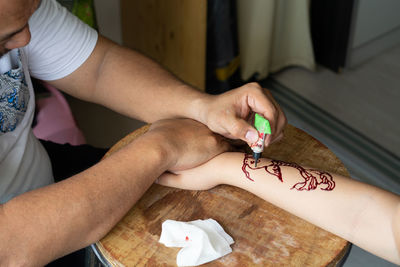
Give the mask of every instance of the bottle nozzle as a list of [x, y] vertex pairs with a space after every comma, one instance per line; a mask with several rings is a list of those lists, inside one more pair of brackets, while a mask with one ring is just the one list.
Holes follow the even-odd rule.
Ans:
[[259, 153], [253, 152], [253, 157], [255, 161], [255, 167], [257, 167], [257, 164], [259, 159], [261, 155], [261, 153]]

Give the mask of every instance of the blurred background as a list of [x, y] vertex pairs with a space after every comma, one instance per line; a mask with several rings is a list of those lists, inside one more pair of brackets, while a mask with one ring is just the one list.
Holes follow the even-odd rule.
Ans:
[[[222, 93], [251, 81], [257, 81], [270, 90], [283, 108], [291, 124], [309, 133], [330, 148], [341, 160], [354, 178], [400, 194], [400, 15], [400, 2], [396, 0], [327, 0], [321, 1], [295, 0], [167, 0], [60, 0], [61, 3], [102, 34], [116, 42], [138, 50], [153, 58], [183, 80], [199, 89], [212, 94]], [[110, 147], [127, 134], [145, 124], [122, 116], [105, 108], [66, 96], [77, 124], [84, 134], [87, 143], [100, 147]], [[395, 266], [354, 246], [343, 266]]]

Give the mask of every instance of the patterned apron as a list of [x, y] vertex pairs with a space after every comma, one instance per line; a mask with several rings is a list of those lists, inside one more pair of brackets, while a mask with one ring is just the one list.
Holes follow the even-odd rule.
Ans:
[[27, 109], [30, 96], [28, 86], [26, 82], [25, 77], [22, 66], [21, 57], [20, 51], [18, 51], [17, 64], [17, 68], [9, 70], [5, 73], [0, 75], [0, 136], [5, 133], [14, 131], [24, 117], [25, 113]]
[[0, 203], [4, 203], [15, 196], [34, 189], [53, 183], [53, 179], [50, 161], [46, 152], [32, 132], [31, 123], [33, 119], [34, 111], [34, 101], [32, 88], [30, 86], [30, 79], [24, 67], [24, 51], [20, 50], [15, 50], [10, 52], [2, 58], [1, 67], [2, 74], [0, 76]]

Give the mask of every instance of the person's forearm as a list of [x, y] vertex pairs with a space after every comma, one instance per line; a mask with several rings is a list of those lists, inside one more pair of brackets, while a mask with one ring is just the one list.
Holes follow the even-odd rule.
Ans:
[[287, 122], [286, 118], [282, 110], [273, 98], [270, 92], [256, 83], [250, 83], [216, 96], [204, 93], [184, 83], [154, 61], [135, 51], [120, 46], [100, 36], [96, 46], [89, 58], [77, 69], [67, 76], [60, 79], [48, 82], [57, 88], [75, 97], [88, 101], [100, 104], [129, 117], [152, 123], [156, 120], [178, 118], [189, 118], [205, 124], [212, 131], [231, 139], [240, 139], [250, 144], [257, 141], [258, 135], [254, 127], [249, 124], [248, 120], [252, 112], [256, 112], [268, 119], [271, 126], [271, 133], [265, 140], [265, 146], [283, 137], [282, 131]]
[[400, 260], [396, 243], [399, 239], [397, 226], [400, 197], [375, 187], [338, 175], [326, 172], [321, 172], [308, 168], [304, 168], [296, 164], [290, 164], [280, 161], [273, 161], [263, 158], [255, 168], [251, 157], [245, 157], [243, 153], [226, 153], [218, 157], [221, 162], [220, 166], [224, 166], [221, 174], [224, 178], [225, 183], [240, 187], [255, 194], [277, 206], [345, 239], [379, 256], [399, 264]]
[[[191, 87], [181, 81], [154, 61], [135, 51], [118, 46], [111, 46], [104, 59], [106, 64], [103, 65], [96, 88], [99, 99], [103, 103], [123, 114], [134, 116], [147, 122], [153, 122], [160, 119], [171, 118], [184, 117], [196, 119], [198, 110], [197, 103], [200, 98], [206, 97], [206, 95]], [[113, 95], [110, 88], [118, 92]], [[122, 65], [118, 62], [123, 62], [124, 59], [126, 64]], [[126, 96], [121, 99], [121, 95]]]
[[53, 85], [76, 97], [103, 105], [121, 114], [150, 123], [160, 119], [184, 117], [199, 120], [201, 108], [207, 95], [189, 86], [181, 81], [154, 61], [138, 52], [115, 44], [100, 35], [98, 42], [94, 51], [87, 61], [76, 71], [69, 76], [57, 81], [52, 81]]
[[159, 143], [158, 137], [146, 134], [86, 171], [62, 182], [29, 192], [16, 197], [0, 207], [0, 266], [42, 266], [51, 260], [95, 242], [104, 236], [124, 215], [142, 195], [159, 175], [168, 168], [165, 151], [154, 144]]

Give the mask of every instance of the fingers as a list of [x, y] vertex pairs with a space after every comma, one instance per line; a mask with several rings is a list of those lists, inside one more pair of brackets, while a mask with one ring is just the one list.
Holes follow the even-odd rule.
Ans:
[[256, 112], [257, 112], [269, 121], [271, 128], [271, 134], [267, 137], [265, 141], [265, 145], [268, 146], [270, 142], [276, 138], [276, 136], [280, 134], [280, 130], [278, 126], [278, 121], [280, 121], [280, 117], [282, 113], [278, 105], [273, 98], [269, 91], [265, 89], [264, 92], [266, 93], [262, 96], [260, 96], [254, 101], [258, 103], [255, 105], [257, 108]]
[[272, 127], [272, 133], [270, 138], [266, 140], [266, 145], [268, 145], [279, 140], [283, 137], [283, 130], [287, 124], [287, 120], [285, 115], [283, 111], [272, 95], [267, 89], [263, 89], [264, 93], [266, 94], [268, 98], [274, 106], [275, 107], [275, 111], [273, 114], [274, 118]]
[[265, 117], [270, 123], [272, 134], [267, 136], [265, 144], [268, 145], [276, 140], [281, 134], [287, 123], [286, 117], [282, 110], [269, 91], [263, 88], [257, 83], [249, 83], [239, 88], [229, 91], [221, 95], [211, 98], [206, 106], [207, 112], [203, 112], [208, 115], [203, 121], [206, 123], [209, 129], [228, 138], [242, 140], [251, 145], [258, 140], [258, 133], [251, 123], [247, 121], [254, 111]]
[[282, 139], [284, 132], [283, 132], [285, 128], [287, 125], [287, 120], [286, 116], [282, 110], [280, 108], [280, 115], [278, 116], [277, 127], [277, 135], [273, 140], [273, 142], [280, 141], [278, 140]]
[[271, 135], [268, 135], [265, 141], [265, 145], [267, 146], [271, 143], [276, 141], [276, 140], [281, 134], [283, 130], [287, 123], [287, 119], [279, 105], [275, 100], [270, 92], [256, 83], [248, 84], [249, 90], [248, 88], [247, 103], [253, 112], [257, 112], [265, 118], [270, 122], [271, 130]]
[[244, 141], [249, 144], [255, 143], [258, 139], [258, 134], [257, 130], [253, 127], [246, 121], [237, 117], [233, 115], [231, 117], [227, 118], [226, 123], [227, 121], [226, 129], [230, 134], [231, 135]]
[[239, 143], [237, 141], [230, 139], [224, 137], [220, 135], [217, 135], [221, 138], [220, 145], [217, 147], [220, 149], [220, 153], [226, 152], [230, 152], [235, 151], [235, 143]]

